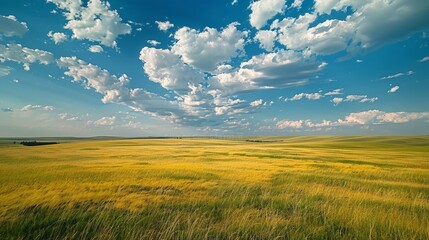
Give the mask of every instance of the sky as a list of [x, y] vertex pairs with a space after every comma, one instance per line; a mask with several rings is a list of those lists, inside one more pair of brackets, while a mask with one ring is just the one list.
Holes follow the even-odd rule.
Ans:
[[124, 136], [128, 137], [151, 136], [298, 135], [429, 135], [429, 14], [429, 1], [423, 0], [228, 0], [194, 0], [172, 1], [126, 0], [3, 0], [0, 4], [0, 137], [60, 136]]

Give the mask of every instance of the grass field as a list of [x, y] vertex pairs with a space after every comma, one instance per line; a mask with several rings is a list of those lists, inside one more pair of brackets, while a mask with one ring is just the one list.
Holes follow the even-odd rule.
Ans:
[[79, 141], [46, 146], [28, 147], [4, 143], [0, 145], [0, 239], [249, 239], [429, 239], [429, 137], [285, 137], [281, 138], [254, 138], [252, 143], [243, 138], [217, 139], [141, 139], [90, 141]]

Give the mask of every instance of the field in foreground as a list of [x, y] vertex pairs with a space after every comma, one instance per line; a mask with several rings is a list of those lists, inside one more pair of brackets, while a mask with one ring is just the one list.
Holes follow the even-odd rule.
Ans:
[[429, 239], [429, 137], [291, 137], [287, 138], [253, 138], [259, 141], [250, 142], [243, 139], [167, 139], [83, 141], [44, 146], [30, 147], [4, 144], [0, 146], [0, 239], [236, 239]]

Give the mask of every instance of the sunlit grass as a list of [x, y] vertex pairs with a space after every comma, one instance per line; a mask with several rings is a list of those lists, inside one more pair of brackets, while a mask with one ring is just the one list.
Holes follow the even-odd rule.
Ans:
[[16, 145], [1, 145], [0, 150], [0, 239], [44, 239], [51, 238], [80, 239], [84, 238], [107, 239], [329, 239], [429, 239], [429, 137], [314, 137], [264, 138], [251, 138], [258, 142], [246, 142], [248, 138], [214, 139], [164, 139], [97, 141], [86, 141], [34, 147], [24, 147]]

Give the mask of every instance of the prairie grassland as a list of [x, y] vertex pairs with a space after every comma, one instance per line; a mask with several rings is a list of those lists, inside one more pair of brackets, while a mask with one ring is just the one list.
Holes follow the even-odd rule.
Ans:
[[308, 137], [252, 138], [260, 142], [247, 142], [244, 138], [216, 139], [166, 139], [85, 141], [33, 147], [3, 144], [0, 148], [0, 239], [249, 239], [429, 239], [429, 137]]

